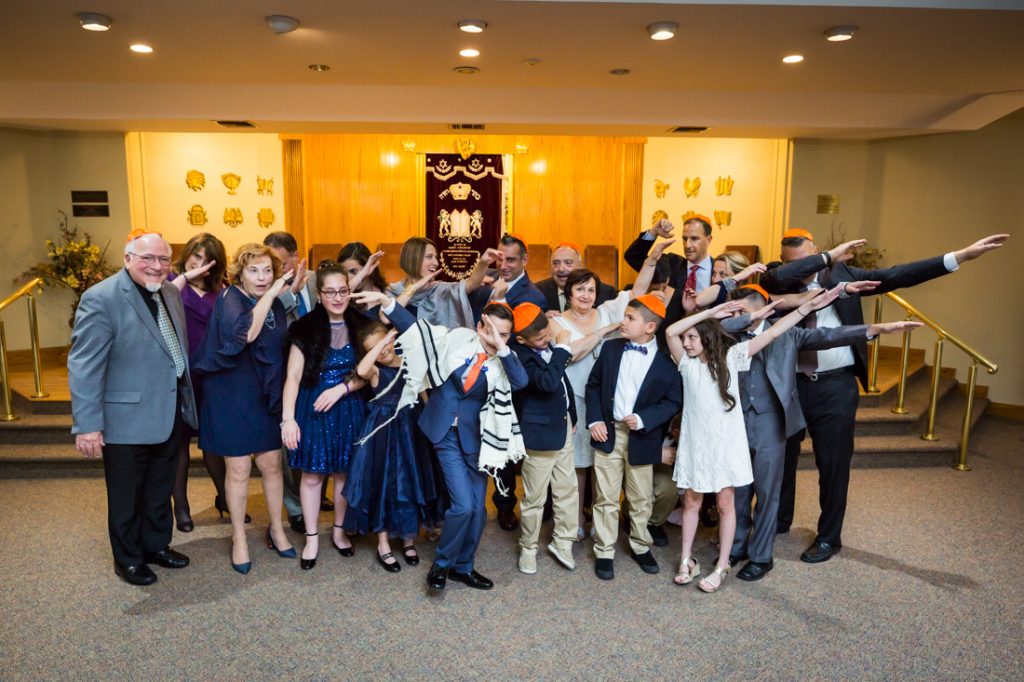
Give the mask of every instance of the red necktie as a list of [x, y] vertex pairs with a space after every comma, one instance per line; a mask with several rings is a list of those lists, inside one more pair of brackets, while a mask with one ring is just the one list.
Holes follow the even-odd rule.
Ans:
[[685, 282], [684, 290], [691, 290], [696, 291], [697, 282], [696, 279], [696, 272], [700, 265], [691, 265], [688, 275]]
[[487, 357], [487, 353], [478, 353], [476, 356], [476, 360], [469, 370], [464, 380], [464, 393], [468, 393], [471, 389], [477, 380], [483, 365]]

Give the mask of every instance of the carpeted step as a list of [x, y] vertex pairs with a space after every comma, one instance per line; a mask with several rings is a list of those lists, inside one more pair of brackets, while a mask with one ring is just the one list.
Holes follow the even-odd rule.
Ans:
[[[77, 477], [84, 476], [103, 476], [102, 458], [92, 459], [86, 458], [76, 451], [73, 444], [43, 443], [0, 444], [0, 478], [27, 478], [44, 477], [50, 475]], [[194, 443], [190, 450], [190, 474], [195, 476], [198, 471], [205, 475], [201, 452]]]
[[20, 413], [17, 420], [10, 422], [0, 422], [0, 444], [66, 444], [73, 443], [74, 439], [71, 433], [72, 419], [70, 414], [60, 414], [56, 415], [42, 414]]
[[[907, 435], [923, 431], [930, 399], [930, 369], [922, 373], [925, 378], [908, 383], [904, 406], [907, 411], [904, 415], [891, 412], [896, 403], [895, 395], [877, 407], [858, 408], [856, 436], [865, 436]], [[939, 407], [956, 387], [957, 383], [953, 377], [946, 375], [940, 378], [938, 395]]]
[[12, 393], [12, 402], [15, 413], [20, 416], [30, 414], [41, 415], [45, 414], [50, 415], [60, 414], [71, 415], [71, 402], [69, 398], [49, 396], [45, 398], [35, 399], [15, 389]]

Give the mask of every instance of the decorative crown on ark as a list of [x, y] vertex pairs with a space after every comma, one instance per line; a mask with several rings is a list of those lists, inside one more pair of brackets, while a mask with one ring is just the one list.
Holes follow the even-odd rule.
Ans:
[[466, 183], [457, 183], [449, 186], [449, 190], [454, 200], [459, 201], [466, 200], [468, 199], [472, 188], [470, 184]]

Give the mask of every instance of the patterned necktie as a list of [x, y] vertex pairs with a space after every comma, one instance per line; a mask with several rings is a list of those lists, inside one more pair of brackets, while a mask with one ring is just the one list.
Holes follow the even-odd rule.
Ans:
[[476, 360], [470, 368], [464, 379], [464, 393], [468, 393], [477, 381], [482, 367], [487, 358], [486, 353], [478, 353], [476, 356]]
[[152, 297], [156, 303], [158, 311], [157, 320], [159, 329], [163, 338], [174, 361], [176, 376], [181, 379], [185, 369], [185, 362], [178, 339], [162, 299], [158, 292], [153, 292]]
[[624, 350], [630, 351], [628, 350], [636, 351], [640, 352], [642, 355], [646, 356], [648, 352], [648, 348], [645, 346], [631, 343], [627, 343]]
[[[817, 351], [806, 351], [802, 350], [798, 352], [798, 360], [797, 371], [809, 376], [817, 371], [818, 365], [818, 355]], [[816, 329], [816, 312], [813, 311], [803, 318], [803, 326], [807, 329]], [[821, 285], [815, 281], [808, 284], [805, 288], [806, 291], [821, 289]]]
[[699, 265], [695, 264], [691, 266], [684, 285], [684, 290], [691, 290], [696, 291], [697, 283], [696, 275]]

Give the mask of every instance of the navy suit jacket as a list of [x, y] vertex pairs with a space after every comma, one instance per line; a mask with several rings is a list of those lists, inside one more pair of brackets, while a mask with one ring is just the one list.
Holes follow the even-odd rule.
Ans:
[[[841, 263], [826, 266], [824, 257], [819, 253], [775, 267], [760, 276], [760, 285], [770, 293], [790, 293], [802, 290], [804, 280], [818, 272], [818, 283], [824, 288], [829, 288], [843, 282], [866, 280], [880, 281], [878, 288], [863, 295], [879, 295], [904, 287], [913, 286], [949, 273], [941, 256], [935, 257], [882, 269], [867, 270]], [[832, 304], [843, 325], [862, 325], [864, 321], [859, 293], [845, 298], [839, 298]], [[865, 389], [868, 385], [867, 368], [867, 340], [863, 336], [853, 343], [856, 375]]]
[[505, 300], [510, 306], [514, 308], [519, 304], [525, 302], [530, 302], [536, 304], [543, 310], [548, 310], [547, 300], [543, 293], [533, 284], [525, 272], [522, 277], [508, 290], [505, 296]]
[[[661, 459], [662, 442], [669, 422], [682, 409], [682, 387], [680, 375], [669, 357], [664, 353], [656, 352], [653, 362], [640, 387], [633, 411], [643, 420], [644, 429], [629, 430], [628, 461], [634, 466], [658, 463]], [[588, 379], [585, 394], [588, 422], [604, 421], [608, 429], [608, 439], [603, 443], [591, 440], [592, 447], [602, 452], [611, 453], [615, 445], [615, 435], [613, 415], [613, 401], [622, 356], [627, 340], [622, 338], [605, 342]]]
[[512, 346], [528, 377], [528, 385], [514, 394], [514, 401], [521, 428], [525, 446], [530, 450], [549, 451], [558, 450], [564, 446], [568, 429], [578, 421], [572, 388], [564, 372], [571, 359], [571, 353], [562, 348], [554, 348], [550, 360], [545, 362], [538, 351], [516, 342]]
[[[468, 393], [463, 390], [462, 372], [454, 371], [442, 385], [432, 390], [418, 420], [419, 427], [431, 442], [436, 445], [443, 439], [457, 419], [457, 431], [463, 452], [468, 455], [477, 455], [480, 450], [480, 412], [487, 399], [487, 381], [481, 376]], [[500, 358], [513, 391], [524, 387], [527, 382], [527, 376], [515, 352], [510, 352], [505, 356]], [[417, 320], [398, 303], [388, 317], [400, 333], [415, 325]]]
[[[544, 295], [547, 302], [546, 310], [561, 312], [558, 295], [559, 288], [553, 278], [547, 278], [536, 283], [536, 287]], [[598, 290], [594, 306], [598, 306], [607, 301], [616, 298], [617, 291], [614, 287], [602, 282]]]

